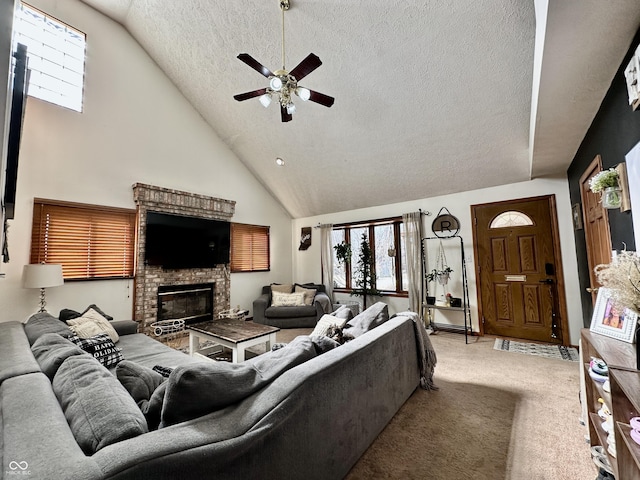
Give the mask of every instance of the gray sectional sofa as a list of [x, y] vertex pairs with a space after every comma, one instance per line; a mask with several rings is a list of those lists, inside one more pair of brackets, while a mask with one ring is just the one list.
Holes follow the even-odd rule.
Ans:
[[[63, 360], [57, 373], [43, 372], [29, 345], [58, 337], [55, 330], [66, 326], [53, 317], [36, 325], [36, 330], [17, 322], [0, 323], [0, 452], [4, 479], [28, 474], [29, 479], [206, 479], [342, 479], [420, 383], [421, 371], [415, 325], [411, 317], [400, 314], [339, 347], [298, 357], [293, 367], [277, 374], [272, 381], [254, 385], [253, 392], [229, 405], [188, 419], [178, 418], [161, 428], [110, 443], [89, 454], [80, 446], [63, 408], [78, 407], [67, 396], [82, 395], [85, 387], [108, 410], [128, 409], [131, 405], [114, 394], [115, 388], [105, 372], [90, 365], [94, 359], [87, 355], [76, 355]], [[192, 386], [211, 381], [209, 377], [185, 375], [192, 370], [207, 371], [201, 360], [197, 366], [194, 359], [135, 331], [135, 323], [113, 322], [121, 336], [117, 344], [126, 361], [148, 367], [158, 365], [176, 367], [166, 384], [181, 370]], [[70, 380], [58, 378], [62, 369], [73, 376], [75, 362], [95, 369], [101, 381], [91, 384], [85, 375]], [[261, 364], [256, 363], [252, 368], [260, 373], [269, 367], [269, 355], [276, 355], [280, 349], [259, 356]], [[126, 420], [113, 420], [116, 433]], [[100, 382], [110, 383], [110, 390]]]

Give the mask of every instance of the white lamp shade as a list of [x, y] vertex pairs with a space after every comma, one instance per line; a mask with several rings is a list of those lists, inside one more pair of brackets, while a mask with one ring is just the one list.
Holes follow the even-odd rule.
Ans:
[[23, 273], [23, 283], [25, 288], [45, 288], [59, 286], [64, 284], [64, 280], [61, 265], [51, 264], [30, 264], [24, 266]]

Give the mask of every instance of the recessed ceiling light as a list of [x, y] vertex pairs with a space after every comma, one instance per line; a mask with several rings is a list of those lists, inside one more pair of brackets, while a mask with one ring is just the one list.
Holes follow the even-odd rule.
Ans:
[[282, 158], [278, 157], [277, 157], [275, 161], [278, 166], [283, 166], [285, 165], [285, 161]]

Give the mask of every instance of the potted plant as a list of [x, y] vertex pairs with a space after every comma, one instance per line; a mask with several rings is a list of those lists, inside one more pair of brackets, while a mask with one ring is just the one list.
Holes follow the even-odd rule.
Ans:
[[594, 193], [602, 193], [601, 201], [604, 208], [611, 209], [619, 208], [621, 204], [621, 189], [619, 183], [619, 177], [618, 172], [613, 168], [602, 171], [592, 177], [589, 181], [590, 190]]
[[426, 279], [430, 282], [433, 281], [437, 281], [441, 285], [446, 285], [448, 282], [450, 274], [453, 270], [448, 266], [444, 265], [442, 269], [434, 269], [426, 275]]
[[334, 249], [336, 253], [336, 257], [339, 263], [345, 265], [350, 261], [352, 255], [351, 244], [344, 242], [342, 242], [334, 246]]
[[365, 234], [363, 234], [361, 239], [360, 250], [358, 257], [357, 267], [354, 271], [354, 276], [356, 288], [352, 290], [351, 295], [363, 296], [363, 309], [367, 309], [367, 296], [380, 296], [381, 292], [376, 287], [376, 278], [375, 269], [373, 263], [373, 255]]

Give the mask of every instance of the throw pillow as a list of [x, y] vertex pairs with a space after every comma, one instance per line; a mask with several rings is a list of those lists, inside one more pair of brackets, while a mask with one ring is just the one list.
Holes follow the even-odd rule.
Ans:
[[188, 364], [176, 367], [166, 383], [166, 391], [162, 408], [161, 428], [192, 419], [226, 407], [242, 400], [265, 386], [286, 371], [316, 356], [315, 348], [309, 337], [299, 336], [286, 346], [275, 351], [268, 352], [238, 364], [223, 362], [208, 362]]
[[272, 301], [271, 306], [304, 306], [304, 293], [291, 293], [289, 294], [277, 292], [273, 292], [272, 297]]
[[388, 307], [384, 302], [378, 302], [376, 303], [347, 322], [344, 328], [345, 332], [357, 337], [389, 320]]
[[313, 331], [311, 332], [310, 336], [318, 336], [327, 335], [327, 332], [332, 326], [336, 326], [341, 328], [346, 324], [347, 320], [343, 319], [328, 314], [324, 314], [318, 321]]
[[89, 311], [91, 309], [93, 310], [109, 321], [113, 321], [113, 317], [107, 314], [94, 304], [90, 304], [85, 310], [82, 314], [83, 315]]
[[39, 337], [32, 346], [31, 350], [41, 369], [50, 380], [52, 380], [64, 360], [71, 356], [78, 355], [85, 355], [84, 351], [67, 339], [55, 333], [46, 333]]
[[70, 319], [76, 318], [82, 316], [82, 313], [76, 311], [71, 309], [62, 309], [59, 314], [59, 319], [64, 322], [65, 322]]
[[69, 340], [76, 344], [83, 350], [90, 354], [103, 365], [107, 368], [115, 366], [124, 359], [120, 349], [117, 348], [107, 333], [101, 333], [89, 338], [80, 338], [76, 336], [69, 337]]
[[119, 335], [109, 321], [96, 311], [90, 308], [80, 317], [68, 320], [67, 323], [75, 334], [81, 338], [87, 338], [92, 337], [100, 333], [107, 333], [114, 343], [119, 340]]
[[148, 429], [144, 416], [131, 397], [117, 379], [92, 358], [83, 355], [68, 357], [61, 365], [52, 382], [53, 391], [58, 399], [71, 430], [78, 444], [87, 455], [91, 455], [108, 445], [146, 433]]
[[66, 324], [64, 324], [47, 312], [40, 312], [31, 316], [24, 326], [24, 331], [28, 338], [30, 345], [33, 345], [36, 340], [42, 335], [46, 333], [56, 333], [64, 337], [69, 337], [73, 334]]
[[304, 295], [304, 304], [307, 305], [312, 305], [317, 291], [317, 289], [311, 289], [302, 287], [296, 284], [295, 288], [294, 293], [303, 293]]
[[338, 309], [331, 313], [329, 314], [331, 315], [345, 320], [345, 323], [353, 318], [353, 311], [347, 305], [343, 305], [338, 308]]
[[271, 291], [272, 293], [276, 292], [289, 294], [292, 293], [293, 289], [293, 285], [287, 284], [271, 284]]

